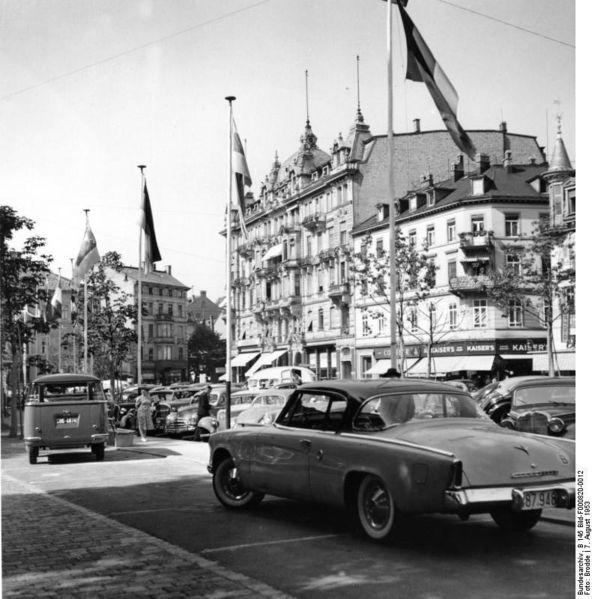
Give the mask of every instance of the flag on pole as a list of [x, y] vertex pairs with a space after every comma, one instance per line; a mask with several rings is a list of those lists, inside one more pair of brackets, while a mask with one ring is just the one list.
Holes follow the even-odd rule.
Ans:
[[456, 116], [458, 97], [456, 90], [436, 60], [420, 33], [400, 2], [399, 7], [405, 32], [407, 45], [407, 67], [406, 78], [413, 81], [425, 83], [453, 140], [460, 150], [474, 160], [476, 155], [476, 150], [471, 140], [458, 121]]
[[62, 290], [60, 286], [61, 276], [58, 276], [56, 287], [53, 294], [51, 302], [52, 314], [53, 319], [61, 319], [62, 315]]
[[239, 217], [241, 228], [245, 237], [247, 237], [246, 225], [244, 220], [245, 210], [244, 186], [250, 187], [252, 182], [247, 163], [245, 154], [241, 140], [237, 130], [236, 125], [233, 118], [232, 123], [233, 127], [232, 162], [232, 169], [235, 175], [239, 212]]
[[159, 250], [156, 238], [153, 218], [149, 196], [146, 181], [144, 181], [143, 193], [140, 217], [140, 224], [141, 228], [144, 232], [144, 270], [146, 273], [152, 271], [154, 262], [162, 260]]
[[76, 288], [84, 278], [89, 270], [100, 261], [100, 256], [97, 247], [96, 240], [92, 232], [87, 216], [86, 228], [80, 250], [76, 259], [74, 269], [74, 274], [73, 278]]

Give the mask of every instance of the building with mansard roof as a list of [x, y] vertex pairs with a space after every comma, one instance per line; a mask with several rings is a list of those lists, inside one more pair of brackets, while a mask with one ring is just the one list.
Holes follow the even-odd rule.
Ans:
[[[387, 157], [386, 136], [373, 136], [359, 109], [346, 137], [339, 135], [328, 153], [321, 150], [308, 118], [297, 151], [282, 163], [276, 156], [258, 194], [248, 194], [246, 214], [247, 238], [243, 237], [236, 221], [232, 234], [233, 380], [238, 380], [264, 366], [286, 364], [310, 366], [322, 378], [361, 376], [360, 364], [356, 360], [357, 347], [349, 270], [353, 231], [375, 217], [378, 204], [387, 203]], [[417, 119], [413, 132], [394, 135], [395, 194], [400, 198], [419, 185], [428, 171], [436, 181], [447, 179], [454, 164], [459, 164], [457, 149], [446, 131], [422, 131]], [[469, 131], [481, 154], [502, 159], [510, 151], [517, 163], [534, 167], [545, 164], [544, 152], [534, 137], [509, 133], [504, 123], [498, 130]]]

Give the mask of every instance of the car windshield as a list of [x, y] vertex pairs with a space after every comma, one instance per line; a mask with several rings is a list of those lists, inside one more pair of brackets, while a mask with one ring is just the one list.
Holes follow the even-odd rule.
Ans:
[[513, 406], [521, 408], [538, 405], [575, 405], [575, 386], [563, 385], [540, 385], [542, 386], [527, 387], [516, 389], [513, 396]]
[[354, 428], [365, 430], [379, 430], [411, 421], [418, 421], [423, 419], [444, 418], [455, 418], [488, 419], [485, 414], [472, 398], [462, 395], [444, 392], [445, 393], [412, 393], [385, 395], [372, 398], [365, 402], [355, 416], [353, 424]]

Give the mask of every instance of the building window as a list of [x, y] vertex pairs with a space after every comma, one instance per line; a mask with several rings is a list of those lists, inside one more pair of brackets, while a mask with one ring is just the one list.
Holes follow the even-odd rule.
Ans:
[[160, 360], [171, 360], [172, 358], [172, 347], [169, 345], [164, 345], [162, 346], [158, 346], [157, 349], [157, 359]]
[[473, 234], [477, 233], [478, 234], [485, 230], [484, 220], [484, 216], [478, 215], [480, 216], [471, 216], [471, 230]]
[[154, 326], [151, 324], [149, 324], [148, 327], [148, 338], [149, 340], [153, 338], [154, 330]]
[[512, 273], [517, 276], [520, 276], [521, 272], [521, 263], [520, 256], [513, 254], [506, 254], [506, 268]]
[[179, 360], [183, 360], [184, 358], [184, 351], [182, 347], [180, 347], [178, 353]]
[[429, 225], [427, 228], [426, 234], [427, 246], [430, 247], [434, 245], [435, 241], [435, 229], [434, 225]]
[[173, 304], [168, 304], [168, 315], [171, 316], [173, 315]]
[[457, 265], [456, 260], [452, 260], [448, 261], [448, 280], [449, 282], [453, 279], [457, 277]]
[[487, 324], [487, 300], [483, 299], [473, 300], [473, 324], [474, 328], [486, 328]]
[[482, 178], [471, 179], [472, 187], [472, 195], [476, 196], [479, 195], [483, 195], [484, 193], [484, 178], [480, 177]]
[[163, 289], [161, 288], [159, 288], [159, 295], [162, 296], [163, 296]]
[[378, 238], [376, 241], [376, 256], [381, 258], [384, 254], [384, 242], [383, 238]]
[[516, 237], [520, 235], [519, 226], [519, 215], [514, 215], [506, 214], [505, 217], [505, 235], [508, 237]]
[[408, 243], [410, 247], [416, 245], [416, 238], [417, 240], [416, 231], [414, 230], [412, 231], [410, 231], [408, 235]]
[[158, 314], [163, 314], [163, 305], [164, 304], [160, 303], [158, 305]]
[[181, 317], [183, 316], [183, 306], [181, 305], [179, 305], [177, 306], [178, 310], [178, 316]]
[[362, 356], [361, 361], [362, 378], [371, 378], [371, 375], [367, 375], [366, 372], [371, 368], [372, 364], [372, 358], [369, 356]]
[[523, 310], [521, 302], [518, 300], [512, 300], [509, 302], [508, 315], [508, 323], [510, 328], [518, 328], [523, 327]]
[[148, 351], [148, 360], [151, 361], [152, 361], [154, 356], [154, 352], [153, 348], [149, 348]]
[[307, 236], [306, 241], [306, 254], [307, 256], [311, 256], [312, 254], [312, 238], [311, 236]]
[[576, 193], [575, 189], [569, 189], [564, 193], [564, 197], [563, 216], [569, 216], [574, 215], [576, 211]]
[[435, 192], [434, 190], [430, 190], [427, 194], [427, 206], [434, 206], [435, 204]]
[[451, 220], [447, 221], [447, 240], [448, 242], [452, 242], [456, 240], [456, 224], [455, 220]]
[[383, 334], [385, 329], [385, 318], [384, 313], [380, 312], [377, 318], [378, 334]]
[[410, 324], [410, 331], [413, 333], [417, 332], [418, 328], [417, 314], [417, 310], [414, 306], [409, 308], [408, 315], [408, 320]]
[[371, 330], [369, 324], [369, 318], [367, 313], [363, 313], [362, 316], [362, 336], [365, 337], [370, 335], [371, 334]]
[[458, 327], [458, 307], [456, 302], [451, 302], [448, 307], [448, 322], [450, 330], [456, 330]]
[[323, 329], [324, 331], [324, 312], [323, 308], [320, 308], [318, 312], [318, 329], [322, 331]]

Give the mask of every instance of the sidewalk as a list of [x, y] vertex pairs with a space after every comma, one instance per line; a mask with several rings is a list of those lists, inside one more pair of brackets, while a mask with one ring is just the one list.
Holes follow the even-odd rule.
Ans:
[[[30, 484], [24, 483], [2, 472], [2, 598], [98, 598], [143, 597], [159, 599], [195, 597], [207, 599], [244, 598], [285, 598], [289, 596], [260, 582], [222, 567], [216, 563], [58, 497], [46, 493]], [[7, 431], [2, 430], [2, 458], [21, 454], [25, 458], [23, 440], [9, 438]], [[200, 444], [171, 440], [176, 450], [186, 445], [189, 452], [197, 450]], [[149, 447], [133, 446], [132, 451], [150, 451]]]

